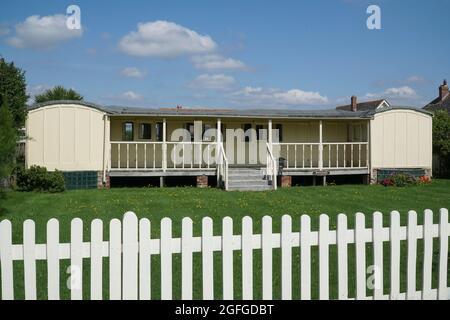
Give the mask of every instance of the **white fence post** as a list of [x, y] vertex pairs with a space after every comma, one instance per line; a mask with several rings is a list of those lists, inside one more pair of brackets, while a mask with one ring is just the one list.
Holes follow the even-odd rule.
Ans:
[[441, 209], [440, 212], [439, 235], [440, 248], [439, 255], [439, 276], [438, 295], [438, 299], [443, 300], [449, 299], [448, 294], [447, 284], [448, 264], [448, 240], [449, 232], [448, 209]]
[[272, 300], [272, 290], [273, 286], [272, 275], [272, 218], [269, 216], [264, 216], [262, 219], [262, 233], [261, 237], [262, 255], [262, 299], [265, 300]]
[[292, 300], [292, 244], [292, 220], [291, 216], [287, 215], [282, 215], [281, 236], [281, 276], [282, 280], [281, 285], [281, 298], [284, 300]]
[[146, 218], [139, 219], [139, 300], [151, 300], [151, 256], [150, 252], [151, 230], [151, 224], [150, 220]]
[[337, 218], [337, 243], [338, 265], [338, 299], [343, 300], [348, 299], [348, 256], [347, 233], [347, 216], [344, 214], [339, 214]]
[[47, 246], [46, 250], [47, 258], [47, 278], [48, 300], [60, 300], [60, 274], [59, 239], [59, 221], [54, 218], [48, 221], [47, 226]]
[[416, 267], [417, 245], [417, 215], [415, 211], [409, 211], [408, 215], [407, 236], [407, 246], [408, 244], [407, 253], [407, 291], [406, 298], [409, 300], [416, 300]]
[[373, 244], [374, 270], [374, 294], [373, 292], [374, 299], [383, 299], [383, 286], [384, 288], [383, 279], [384, 266], [383, 257], [383, 215], [379, 212], [375, 212], [373, 215], [373, 230], [372, 228]]
[[2, 300], [14, 300], [13, 268], [12, 251], [12, 226], [10, 220], [4, 220], [0, 222], [0, 253], [1, 261], [0, 259], [1, 269], [1, 276]]
[[366, 261], [365, 238], [364, 236], [365, 232], [365, 216], [361, 213], [357, 213], [355, 217], [355, 239], [356, 261], [356, 300], [364, 300], [366, 296]]
[[253, 225], [252, 218], [247, 216], [242, 219], [242, 236], [241, 240], [242, 254], [242, 298], [245, 300], [249, 300], [253, 299]]
[[181, 239], [182, 271], [182, 300], [192, 300], [193, 288], [193, 270], [192, 266], [193, 262], [193, 222], [191, 218], [185, 217], [182, 221], [182, 235]]
[[392, 211], [390, 218], [390, 299], [395, 300], [399, 299], [400, 289], [400, 231], [401, 233], [400, 224], [400, 215], [398, 211]]
[[33, 220], [26, 220], [23, 225], [23, 239], [24, 273], [25, 299], [28, 300], [36, 300], [36, 262], [35, 229], [35, 224]]
[[91, 244], [90, 251], [91, 261], [90, 265], [91, 275], [90, 289], [91, 295], [91, 300], [102, 300], [103, 296], [102, 292], [103, 286], [102, 288], [103, 281], [102, 283], [103, 257], [102, 251], [103, 243], [103, 224], [102, 220], [98, 219], [94, 219], [91, 223]]
[[319, 218], [319, 299], [324, 300], [329, 300], [329, 217], [325, 214], [321, 214]]
[[122, 291], [122, 299], [127, 300], [136, 300], [138, 297], [138, 230], [138, 220], [136, 215], [132, 212], [128, 212], [124, 214], [123, 223], [123, 256]]
[[234, 273], [233, 266], [233, 247], [232, 249], [233, 241], [233, 221], [230, 217], [226, 217], [223, 219], [222, 230], [222, 262], [223, 284], [223, 300], [232, 300], [234, 295], [233, 290], [233, 277]]
[[432, 288], [432, 270], [433, 248], [433, 235], [432, 237], [433, 229], [433, 212], [428, 209], [424, 211], [423, 234], [424, 241], [423, 258], [423, 263], [422, 286], [422, 299], [425, 300], [433, 299]]
[[213, 278], [214, 274], [213, 261], [213, 220], [209, 217], [204, 217], [202, 220], [202, 267], [203, 299], [206, 300], [214, 300], [214, 283]]
[[83, 274], [83, 221], [78, 218], [74, 218], [71, 223], [71, 234], [70, 255], [71, 259], [70, 272], [70, 277], [68, 281], [70, 282], [71, 298], [73, 300], [82, 300]]
[[122, 297], [122, 287], [121, 283], [122, 275], [122, 232], [121, 221], [117, 219], [113, 219], [110, 221], [109, 230], [110, 239], [109, 246], [109, 295], [111, 300], [120, 300]]
[[161, 271], [161, 300], [172, 300], [172, 222], [170, 218], [163, 218], [161, 221], [161, 234], [160, 249]]
[[311, 224], [310, 217], [306, 215], [301, 215], [300, 240], [300, 253], [301, 283], [301, 300], [311, 300], [311, 241], [312, 243]]

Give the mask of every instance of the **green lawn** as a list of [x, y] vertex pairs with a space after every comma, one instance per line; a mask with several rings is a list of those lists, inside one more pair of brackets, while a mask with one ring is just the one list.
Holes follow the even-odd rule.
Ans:
[[[353, 227], [353, 217], [356, 212], [367, 213], [367, 225], [371, 226], [371, 214], [377, 210], [386, 215], [393, 210], [398, 210], [402, 215], [402, 224], [406, 224], [406, 214], [408, 210], [417, 210], [421, 224], [423, 210], [427, 208], [434, 211], [437, 223], [439, 208], [450, 208], [450, 180], [436, 180], [430, 185], [401, 188], [355, 185], [320, 187], [298, 187], [274, 191], [254, 193], [226, 192], [214, 189], [178, 188], [131, 188], [104, 190], [91, 190], [69, 191], [59, 194], [49, 194], [10, 192], [6, 194], [6, 198], [0, 200], [0, 220], [9, 219], [13, 225], [13, 243], [22, 243], [22, 224], [25, 219], [32, 219], [36, 221], [36, 236], [38, 244], [45, 242], [45, 227], [48, 220], [55, 217], [60, 221], [60, 241], [68, 243], [70, 236], [70, 222], [75, 216], [84, 220], [85, 241], [89, 241], [90, 220], [99, 218], [106, 222], [114, 218], [121, 218], [124, 212], [133, 211], [140, 217], [148, 217], [152, 222], [152, 236], [159, 237], [159, 221], [164, 217], [172, 217], [174, 236], [179, 236], [181, 231], [181, 218], [188, 216], [194, 220], [194, 235], [200, 235], [201, 218], [209, 215], [214, 221], [214, 234], [221, 234], [221, 218], [229, 216], [234, 219], [234, 233], [240, 233], [240, 219], [247, 214], [254, 218], [254, 233], [260, 232], [260, 220], [265, 214], [273, 217], [274, 232], [279, 232], [281, 216], [285, 214], [293, 215], [293, 231], [299, 231], [299, 218], [301, 214], [309, 214], [312, 218], [312, 227], [317, 230], [319, 214], [326, 213], [331, 217], [330, 226], [335, 229], [337, 213], [345, 213], [349, 215], [349, 226]], [[334, 247], [330, 251], [330, 277], [331, 297], [337, 297], [337, 284], [336, 251]], [[201, 298], [201, 255], [194, 254], [194, 298]], [[38, 262], [38, 298], [46, 299], [46, 262]], [[280, 250], [274, 250], [274, 298], [280, 298]], [[255, 298], [261, 297], [260, 251], [255, 250], [254, 269]], [[159, 298], [159, 261], [157, 256], [152, 259], [152, 297]], [[218, 252], [215, 256], [215, 296], [221, 298], [221, 258]], [[180, 297], [180, 255], [174, 255], [174, 297]], [[22, 262], [15, 262], [16, 298], [23, 298]], [[240, 298], [240, 254], [235, 252], [235, 297]], [[299, 264], [293, 263], [293, 298], [299, 298]], [[318, 270], [316, 266], [318, 257], [317, 250], [313, 250], [313, 297], [317, 297]], [[61, 296], [66, 299], [70, 296], [65, 284], [66, 275], [65, 268], [68, 264], [67, 260], [61, 267]], [[349, 290], [353, 295], [354, 281], [354, 262], [349, 263]], [[85, 269], [84, 297], [89, 298], [89, 267]], [[108, 298], [108, 280], [107, 259], [105, 259], [104, 285], [104, 297]], [[367, 246], [367, 265], [371, 260], [370, 244]], [[402, 272], [402, 291], [405, 290], [406, 273]], [[293, 252], [294, 262], [299, 259], [299, 248]], [[419, 254], [418, 285], [421, 284], [420, 266], [421, 260]], [[353, 249], [350, 245], [349, 260], [353, 257]], [[108, 236], [107, 222], [105, 223], [105, 240]], [[406, 262], [402, 259], [402, 271], [406, 268]], [[420, 253], [422, 249], [420, 241], [417, 249]], [[406, 245], [402, 244], [402, 254], [406, 249]], [[385, 276], [385, 283], [389, 284], [389, 279]], [[387, 249], [385, 255], [388, 260]]]

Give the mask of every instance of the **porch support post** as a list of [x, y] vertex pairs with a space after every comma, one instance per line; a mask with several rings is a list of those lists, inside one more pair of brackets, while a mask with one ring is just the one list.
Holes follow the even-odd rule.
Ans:
[[217, 120], [217, 125], [216, 144], [216, 168], [217, 174], [216, 172], [217, 183], [217, 187], [221, 186], [220, 185], [219, 172], [219, 161], [220, 163], [219, 149], [222, 142], [221, 125], [221, 120], [219, 117]]
[[268, 122], [268, 140], [269, 146], [271, 151], [273, 152], [272, 144], [273, 142], [273, 136], [272, 123], [272, 119], [269, 119]]
[[166, 139], [167, 141], [166, 132], [166, 120], [164, 117], [163, 122], [163, 140], [162, 149], [163, 153], [162, 162], [163, 171], [165, 172], [167, 168], [167, 148]]
[[322, 170], [323, 168], [323, 125], [322, 120], [320, 120], [319, 125], [319, 155], [318, 162], [319, 170]]

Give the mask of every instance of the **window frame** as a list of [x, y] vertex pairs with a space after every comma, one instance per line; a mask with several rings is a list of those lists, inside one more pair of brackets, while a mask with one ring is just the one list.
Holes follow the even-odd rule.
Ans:
[[[134, 122], [132, 121], [126, 121], [122, 123], [122, 141], [134, 141], [135, 139], [134, 126]], [[127, 125], [131, 125], [131, 137], [132, 138], [128, 139], [127, 132]]]
[[[139, 139], [142, 140], [151, 140], [152, 138], [152, 124], [148, 122], [141, 122], [139, 128]], [[144, 126], [148, 126], [148, 132], [149, 136], [147, 137], [144, 136], [144, 132], [143, 128]]]

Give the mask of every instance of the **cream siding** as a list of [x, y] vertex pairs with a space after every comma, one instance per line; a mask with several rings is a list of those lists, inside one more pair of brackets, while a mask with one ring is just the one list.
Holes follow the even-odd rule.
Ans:
[[[55, 105], [40, 108], [32, 110], [28, 113], [27, 124], [27, 134], [29, 138], [27, 142], [27, 166], [36, 165], [45, 166], [48, 170], [77, 171], [82, 171], [93, 170], [98, 171], [103, 170], [104, 156], [105, 129], [105, 114], [99, 110], [74, 104], [61, 106]], [[108, 144], [108, 136], [106, 140]]]
[[371, 122], [370, 128], [371, 132], [371, 162], [372, 168], [431, 168], [432, 164], [432, 116], [423, 113], [411, 110], [397, 110], [387, 111], [376, 114]]

